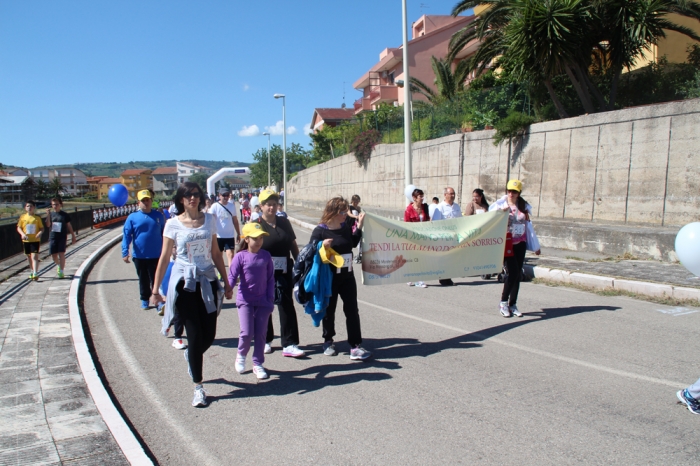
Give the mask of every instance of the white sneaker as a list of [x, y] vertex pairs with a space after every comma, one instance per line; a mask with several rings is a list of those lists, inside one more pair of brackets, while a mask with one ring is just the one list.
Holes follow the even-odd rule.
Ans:
[[240, 374], [241, 374], [246, 371], [245, 370], [245, 366], [246, 360], [245, 356], [237, 355], [235, 363], [235, 370]]
[[333, 341], [328, 341], [330, 342], [324, 342], [323, 348], [324, 350], [323, 354], [327, 356], [336, 356], [337, 352], [334, 346]]
[[200, 384], [194, 389], [194, 397], [192, 403], [192, 407], [206, 407], [208, 403], [206, 399], [206, 393], [204, 389]]
[[508, 305], [507, 301], [501, 301], [499, 305], [499, 310], [502, 316], [507, 318], [511, 316], [511, 312]]
[[264, 354], [269, 354], [273, 353], [273, 350], [270, 344], [266, 343], [264, 349]]
[[288, 357], [296, 358], [303, 357], [306, 353], [302, 350], [296, 345], [290, 345], [284, 348], [283, 349], [283, 356]]
[[187, 348], [187, 346], [188, 345], [184, 344], [182, 339], [174, 339], [172, 345], [175, 349], [182, 350]]
[[509, 308], [513, 315], [514, 315], [517, 317], [521, 317], [524, 315], [518, 310], [517, 305], [511, 305], [513, 306], [509, 306]]
[[414, 282], [407, 282], [407, 285], [410, 286], [414, 286]]
[[371, 352], [370, 352], [359, 346], [356, 347], [351, 349], [350, 354], [350, 359], [353, 360], [364, 360], [368, 359], [371, 355]]
[[257, 378], [258, 379], [260, 380], [269, 378], [269, 376], [262, 365], [255, 365], [253, 368], [253, 372]]
[[428, 286], [423, 282], [421, 281], [418, 282], [416, 282], [415, 285], [416, 287], [425, 288]]

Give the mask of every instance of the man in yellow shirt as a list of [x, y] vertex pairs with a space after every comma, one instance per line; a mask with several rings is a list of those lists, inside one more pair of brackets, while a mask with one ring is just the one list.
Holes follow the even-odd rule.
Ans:
[[20, 235], [23, 242], [24, 252], [27, 257], [30, 267], [30, 280], [38, 280], [39, 255], [40, 243], [44, 226], [40, 217], [35, 214], [35, 203], [32, 201], [26, 201], [25, 208], [26, 213], [21, 216], [17, 225], [17, 231]]

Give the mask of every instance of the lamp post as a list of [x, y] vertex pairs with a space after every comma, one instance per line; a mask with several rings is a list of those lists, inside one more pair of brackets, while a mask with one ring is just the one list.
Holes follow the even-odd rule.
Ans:
[[412, 185], [412, 164], [411, 141], [411, 100], [408, 52], [408, 34], [407, 9], [406, 0], [402, 0], [403, 30], [403, 50], [404, 92], [404, 134], [405, 156], [405, 186]]
[[282, 98], [283, 106], [282, 104], [283, 116], [283, 171], [282, 190], [284, 193], [285, 201], [285, 205], [288, 205], [288, 194], [286, 188], [287, 169], [286, 162], [286, 114], [285, 109], [286, 103], [286, 99], [284, 94], [274, 94], [274, 98], [277, 99]]
[[263, 136], [268, 136], [268, 183], [267, 187], [270, 188], [271, 184], [271, 180], [270, 159], [270, 133], [268, 132], [263, 132]]

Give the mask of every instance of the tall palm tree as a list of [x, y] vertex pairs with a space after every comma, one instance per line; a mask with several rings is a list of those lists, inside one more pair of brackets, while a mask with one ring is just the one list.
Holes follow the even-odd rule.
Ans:
[[60, 178], [54, 178], [49, 182], [48, 186], [49, 192], [53, 194], [55, 196], [60, 196], [61, 192], [64, 191], [65, 187], [61, 181]]
[[425, 96], [430, 103], [434, 104], [441, 100], [452, 100], [465, 86], [465, 82], [469, 72], [469, 63], [465, 61], [458, 63], [454, 70], [452, 68], [452, 60], [444, 59], [438, 59], [433, 55], [431, 62], [435, 77], [434, 82], [437, 92], [425, 83], [420, 80], [413, 77], [410, 78], [411, 92], [419, 93]]

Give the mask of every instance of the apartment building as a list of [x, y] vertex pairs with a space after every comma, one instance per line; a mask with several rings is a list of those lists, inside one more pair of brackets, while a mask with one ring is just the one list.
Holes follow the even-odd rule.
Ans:
[[123, 183], [129, 192], [129, 196], [131, 200], [136, 200], [136, 195], [138, 191], [145, 189], [153, 189], [153, 182], [152, 171], [148, 169], [129, 169], [122, 172], [120, 176], [122, 185]]
[[178, 177], [178, 167], [159, 167], [152, 172], [153, 182], [153, 190], [157, 195], [168, 196], [173, 195], [179, 186]]
[[35, 183], [42, 181], [49, 184], [55, 179], [59, 179], [64, 188], [62, 194], [67, 195], [80, 197], [89, 192], [90, 188], [87, 182], [87, 176], [80, 170], [75, 168], [65, 167], [67, 168], [47, 169], [29, 170], [28, 174]]
[[207, 167], [185, 162], [176, 162], [177, 174], [179, 183], [183, 183], [190, 180], [189, 179], [190, 176], [196, 173], [202, 172], [208, 175], [213, 174], [213, 170]]

